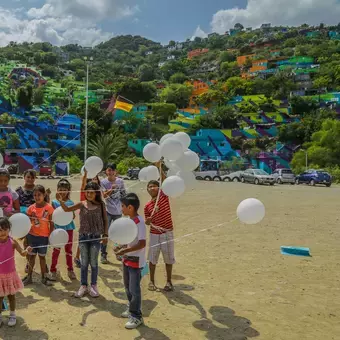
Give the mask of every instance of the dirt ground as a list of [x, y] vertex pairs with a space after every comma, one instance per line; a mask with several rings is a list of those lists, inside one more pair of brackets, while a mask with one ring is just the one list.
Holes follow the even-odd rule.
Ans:
[[[146, 325], [136, 330], [128, 331], [124, 329], [125, 320], [119, 317], [126, 304], [120, 267], [111, 252], [109, 265], [100, 265], [99, 280], [98, 284], [101, 296], [97, 299], [71, 297], [80, 282], [71, 283], [67, 277], [64, 252], [60, 258], [60, 281], [48, 289], [37, 282], [17, 295], [17, 307], [18, 323], [14, 330], [4, 326], [0, 329], [0, 338], [5, 339], [124, 339], [152, 340], [179, 339], [212, 339], [237, 340], [244, 339], [267, 340], [323, 340], [340, 339], [340, 256], [339, 187], [278, 186], [272, 187], [235, 183], [198, 182], [196, 190], [187, 193], [172, 203], [177, 239], [175, 246], [177, 264], [174, 268], [175, 291], [171, 293], [151, 292], [147, 290], [148, 277], [143, 278], [143, 309]], [[262, 223], [254, 226], [242, 225], [239, 221], [229, 222], [235, 219], [235, 210], [240, 201], [250, 197], [257, 197], [266, 205], [266, 217]], [[281, 245], [292, 245], [310, 247], [312, 258], [280, 255]], [[127, 182], [127, 186], [135, 185], [129, 190], [139, 194], [143, 204], [149, 199], [142, 183]], [[160, 264], [157, 271], [157, 283], [161, 288], [165, 282], [164, 266]], [[24, 275], [24, 259], [17, 257], [17, 269]], [[43, 184], [55, 191], [56, 181], [40, 180]], [[73, 180], [73, 190], [79, 190], [80, 180]], [[15, 187], [22, 180], [12, 180], [11, 186]], [[79, 193], [73, 193], [73, 200], [78, 201]], [[214, 226], [211, 230], [200, 231]], [[78, 279], [80, 272], [76, 269]]]

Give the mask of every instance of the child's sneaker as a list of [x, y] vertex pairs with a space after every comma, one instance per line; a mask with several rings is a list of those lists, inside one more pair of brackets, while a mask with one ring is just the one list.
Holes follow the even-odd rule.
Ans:
[[126, 311], [124, 311], [121, 315], [122, 318], [129, 318], [130, 316], [129, 308], [127, 308]]
[[51, 272], [48, 279], [51, 281], [57, 281], [57, 272]]
[[27, 262], [25, 269], [25, 273], [28, 274], [29, 269], [29, 265]]
[[91, 285], [91, 287], [89, 287], [89, 293], [91, 297], [95, 298], [99, 297], [99, 293], [98, 290], [97, 285]]
[[138, 319], [134, 317], [130, 316], [129, 319], [129, 321], [125, 324], [125, 328], [128, 329], [135, 329], [141, 325], [144, 324], [143, 318], [139, 319]]
[[86, 294], [87, 290], [87, 286], [83, 285], [79, 288], [79, 290], [75, 293], [75, 297], [80, 298], [81, 298]]
[[76, 280], [76, 276], [73, 270], [69, 270], [68, 272], [68, 276], [70, 280]]
[[10, 315], [8, 323], [9, 328], [10, 327], [14, 327], [16, 324], [16, 316], [14, 315]]
[[107, 259], [107, 256], [105, 255], [101, 255], [101, 264], [108, 264], [109, 263]]

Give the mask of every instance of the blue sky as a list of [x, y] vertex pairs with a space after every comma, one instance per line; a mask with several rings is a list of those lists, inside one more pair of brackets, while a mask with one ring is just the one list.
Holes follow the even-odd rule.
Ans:
[[275, 25], [295, 25], [306, 23], [313, 25], [322, 22], [328, 24], [337, 24], [340, 20], [340, 0], [213, 0], [207, 1], [187, 0], [19, 0], [0, 0], [0, 46], [6, 45], [11, 41], [21, 42], [26, 41], [48, 41], [57, 45], [76, 43], [86, 46], [92, 46], [108, 39], [115, 35], [126, 34], [140, 35], [165, 44], [170, 40], [182, 41], [193, 36], [205, 37], [209, 33], [214, 32], [223, 33], [239, 22], [248, 27], [258, 27], [263, 23], [269, 22]]

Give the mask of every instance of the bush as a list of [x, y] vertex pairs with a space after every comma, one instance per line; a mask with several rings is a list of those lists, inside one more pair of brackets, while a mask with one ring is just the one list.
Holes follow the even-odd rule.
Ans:
[[129, 168], [138, 168], [136, 167], [142, 168], [150, 164], [149, 163], [149, 162], [144, 159], [139, 157], [134, 156], [132, 157], [126, 158], [119, 162], [117, 166], [118, 173], [121, 174], [126, 174]]
[[58, 157], [57, 161], [65, 161], [69, 163], [70, 169], [70, 173], [73, 174], [79, 174], [83, 165], [83, 161], [77, 156], [75, 155], [71, 155], [73, 156], [62, 156]]

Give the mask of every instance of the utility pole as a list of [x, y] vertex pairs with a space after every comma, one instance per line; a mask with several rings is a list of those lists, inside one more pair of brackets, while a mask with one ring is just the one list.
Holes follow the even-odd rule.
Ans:
[[90, 64], [93, 60], [92, 56], [89, 60], [87, 59], [89, 58], [85, 57], [84, 58], [86, 65], [86, 99], [85, 118], [85, 136], [84, 155], [84, 164], [87, 158], [88, 140], [88, 96], [89, 74], [89, 70]]

